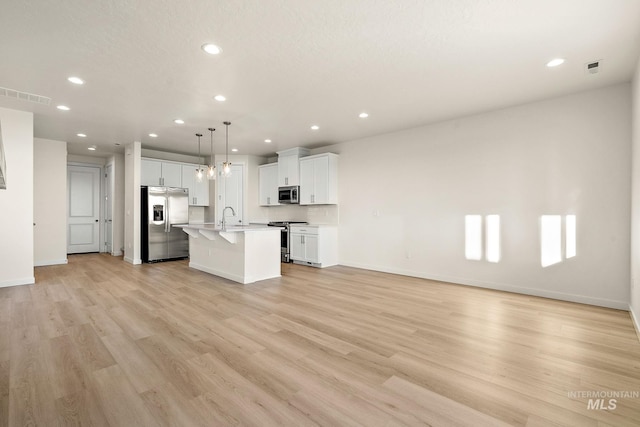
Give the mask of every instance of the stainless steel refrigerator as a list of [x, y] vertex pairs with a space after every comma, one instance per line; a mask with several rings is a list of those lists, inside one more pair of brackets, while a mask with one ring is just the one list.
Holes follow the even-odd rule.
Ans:
[[189, 256], [189, 246], [188, 235], [180, 228], [173, 227], [173, 225], [188, 223], [188, 189], [168, 187], [153, 187], [141, 186], [141, 218], [142, 262], [154, 262], [175, 259], [182, 259]]

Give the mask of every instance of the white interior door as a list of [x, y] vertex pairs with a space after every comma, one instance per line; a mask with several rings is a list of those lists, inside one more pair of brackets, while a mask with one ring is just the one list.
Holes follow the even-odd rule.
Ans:
[[99, 252], [100, 208], [100, 167], [84, 166], [70, 166], [68, 168], [68, 221], [67, 254], [78, 253]]
[[[227, 225], [243, 225], [243, 220], [244, 176], [244, 164], [232, 164], [231, 169], [231, 174], [225, 177], [222, 173], [218, 178], [218, 201], [216, 210], [217, 212], [217, 221], [219, 225], [222, 219], [223, 209], [230, 205], [234, 210], [236, 215], [233, 217], [228, 209], [225, 220]], [[222, 171], [222, 165], [218, 164], [218, 170]]]

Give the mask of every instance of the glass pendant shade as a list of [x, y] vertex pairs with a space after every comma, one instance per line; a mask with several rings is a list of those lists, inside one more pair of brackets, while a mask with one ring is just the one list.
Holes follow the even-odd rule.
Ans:
[[224, 162], [223, 165], [223, 171], [225, 175], [225, 176], [229, 176], [231, 172], [231, 163], [229, 162]]
[[200, 147], [201, 149], [200, 139], [203, 135], [198, 133], [196, 135], [198, 139], [198, 165], [196, 169], [196, 173], [195, 175], [197, 182], [202, 182], [204, 175], [204, 170], [201, 166], [200, 161], [200, 153], [201, 155]]

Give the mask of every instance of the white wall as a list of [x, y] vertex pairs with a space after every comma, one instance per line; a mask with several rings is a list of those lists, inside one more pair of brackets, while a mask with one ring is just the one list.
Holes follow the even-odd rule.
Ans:
[[125, 147], [124, 164], [125, 162], [124, 199], [125, 218], [124, 235], [125, 246], [124, 249], [124, 260], [133, 264], [141, 264], [140, 225], [140, 180], [141, 142], [134, 142], [129, 144]]
[[67, 264], [67, 207], [66, 203], [67, 173], [67, 142], [59, 141], [34, 138], [34, 224], [34, 266], [61, 264]]
[[33, 168], [34, 164], [33, 147], [33, 114], [4, 108], [0, 108], [0, 124], [6, 161], [6, 178], [7, 188], [0, 191], [0, 287], [34, 283], [33, 207]]
[[[624, 84], [596, 90], [331, 146], [329, 150], [340, 154], [339, 176], [340, 184], [340, 264], [606, 306], [627, 309], [629, 300], [631, 105], [630, 84]], [[540, 266], [539, 219], [542, 214], [577, 214], [577, 257], [546, 268]], [[502, 224], [502, 259], [498, 264], [464, 259], [464, 218], [466, 214], [500, 214]]]
[[640, 58], [639, 58], [633, 80], [632, 93], [632, 137], [633, 141], [632, 158], [633, 169], [632, 178], [632, 214], [631, 237], [631, 278], [630, 309], [636, 325], [636, 330], [640, 337]]

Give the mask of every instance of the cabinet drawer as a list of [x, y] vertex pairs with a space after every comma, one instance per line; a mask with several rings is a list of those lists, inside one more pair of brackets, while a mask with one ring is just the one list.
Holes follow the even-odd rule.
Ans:
[[292, 233], [303, 234], [308, 234], [317, 235], [318, 233], [318, 227], [310, 226], [293, 226], [293, 224], [290, 228], [290, 232]]

